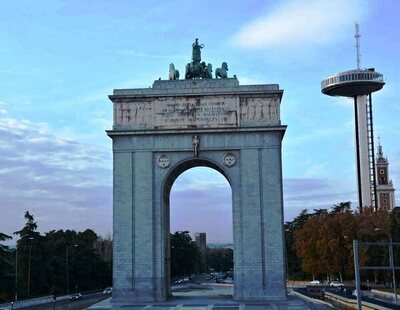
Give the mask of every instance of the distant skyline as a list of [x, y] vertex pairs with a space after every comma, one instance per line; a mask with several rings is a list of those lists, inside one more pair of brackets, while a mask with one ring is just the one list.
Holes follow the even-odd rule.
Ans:
[[[228, 62], [230, 78], [235, 74], [241, 84], [278, 84], [284, 91], [281, 108], [281, 123], [288, 126], [283, 142], [284, 211], [286, 220], [292, 220], [302, 209], [327, 208], [342, 201], [351, 201], [353, 208], [357, 207], [354, 142], [354, 121], [352, 100], [321, 95], [320, 83], [326, 76], [356, 68], [354, 22], [360, 23], [361, 41], [361, 67], [373, 67], [384, 75], [386, 86], [373, 96], [375, 138], [379, 136], [395, 187], [400, 188], [400, 103], [398, 99], [399, 87], [400, 49], [399, 32], [400, 0], [273, 1], [201, 1], [182, 0], [163, 2], [150, 1], [60, 0], [19, 1], [3, 0], [0, 15], [0, 205], [1, 209], [0, 232], [10, 234], [24, 226], [24, 212], [28, 210], [34, 215], [42, 233], [55, 229], [93, 229], [103, 236], [112, 233], [112, 160], [111, 141], [104, 131], [112, 127], [112, 106], [107, 96], [116, 88], [150, 87], [155, 79], [168, 79], [168, 68], [171, 61], [181, 73], [191, 57], [191, 45], [196, 37], [203, 44], [202, 59], [216, 68], [224, 61]], [[232, 240], [231, 190], [224, 177], [206, 169], [198, 168], [184, 173], [176, 180], [171, 193], [171, 228], [207, 232], [207, 242], [223, 242]], [[396, 192], [396, 205], [400, 205], [400, 194]]]

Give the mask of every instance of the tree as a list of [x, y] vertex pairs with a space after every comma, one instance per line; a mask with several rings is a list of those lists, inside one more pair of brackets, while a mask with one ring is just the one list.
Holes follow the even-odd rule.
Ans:
[[289, 278], [293, 277], [294, 278], [304, 279], [306, 276], [303, 271], [301, 267], [301, 262], [296, 252], [295, 244], [294, 239], [294, 235], [295, 231], [300, 230], [312, 215], [313, 214], [309, 214], [307, 209], [303, 209], [300, 213], [294, 220], [290, 222], [286, 222], [284, 227], [285, 229], [285, 238], [286, 254], [288, 273]]
[[[12, 296], [13, 290], [13, 279], [14, 277], [13, 269], [14, 262], [13, 264], [12, 252], [9, 247], [1, 243], [0, 244], [0, 299], [0, 303], [4, 302]], [[12, 239], [11, 236], [5, 234], [0, 232], [0, 242], [3, 242]]]
[[351, 245], [348, 241], [349, 236], [354, 236], [355, 224], [350, 207], [350, 202], [346, 202], [335, 205], [330, 213], [325, 209], [313, 210], [315, 211], [303, 225], [300, 229], [296, 230], [294, 234], [296, 254], [300, 257], [303, 270], [312, 274], [313, 277], [325, 274], [328, 281], [332, 278], [339, 277], [342, 281], [346, 273], [351, 273], [351, 269], [347, 267], [352, 265], [351, 254]]
[[[355, 239], [363, 241], [380, 242], [389, 240], [390, 226], [390, 217], [388, 211], [380, 209], [376, 211], [371, 207], [366, 207], [362, 209], [362, 211], [355, 214], [357, 225], [357, 235]], [[384, 246], [374, 246], [360, 245], [359, 254], [360, 265], [371, 266], [388, 265], [388, 248]], [[381, 276], [383, 280], [390, 278], [390, 273], [384, 272], [380, 270], [373, 270], [373, 276], [376, 283]], [[363, 272], [364, 276], [369, 276], [372, 272]]]
[[208, 267], [213, 269], [218, 272], [227, 272], [231, 269], [233, 268], [233, 250], [228, 248], [225, 248], [221, 249], [208, 249], [207, 254], [207, 265]]
[[38, 231], [37, 233], [37, 224], [34, 220], [34, 216], [29, 213], [27, 210], [25, 213], [26, 224], [21, 230], [14, 232], [15, 235], [19, 235], [20, 239], [17, 241], [18, 261], [18, 286], [17, 290], [20, 297], [30, 297], [31, 295], [35, 295], [44, 290], [48, 285], [46, 278], [46, 259], [42, 255], [42, 237]]
[[188, 231], [178, 231], [170, 235], [171, 255], [171, 279], [179, 276], [192, 274], [200, 262], [200, 254], [197, 246], [190, 236]]
[[[77, 232], [73, 230], [53, 230], [42, 235], [37, 230], [38, 226], [34, 219], [34, 216], [27, 212], [25, 214], [26, 223], [22, 229], [14, 233], [21, 238], [17, 241], [18, 265], [18, 299], [30, 297], [53, 294], [57, 295], [66, 293], [67, 289], [66, 273], [68, 276], [69, 291], [73, 292], [77, 289], [83, 291], [87, 290], [100, 289], [111, 285], [112, 279], [112, 262], [110, 254], [110, 239], [103, 247], [103, 242], [93, 230], [87, 229], [82, 232]], [[107, 247], [107, 259], [103, 259], [101, 255], [101, 249]], [[68, 271], [67, 268], [67, 257], [68, 259]]]
[[348, 211], [352, 212], [351, 211], [351, 202], [349, 201], [345, 202], [340, 202], [339, 204], [335, 204], [332, 209], [331, 214], [342, 213]]

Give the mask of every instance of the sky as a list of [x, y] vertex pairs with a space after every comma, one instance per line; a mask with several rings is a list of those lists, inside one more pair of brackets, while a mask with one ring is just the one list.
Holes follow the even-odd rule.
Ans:
[[[400, 104], [398, 99], [400, 59], [400, 0], [362, 1], [337, 0], [333, 1], [226, 1], [123, 1], [0, 0], [0, 232], [11, 234], [25, 225], [24, 214], [27, 210], [34, 215], [41, 233], [56, 229], [93, 229], [103, 237], [112, 234], [112, 161], [111, 140], [104, 131], [112, 128], [112, 105], [108, 97], [115, 88], [139, 88], [151, 86], [157, 78], [167, 79], [170, 62], [182, 73], [191, 56], [191, 45], [196, 37], [203, 44], [202, 59], [216, 68], [224, 61], [228, 62], [230, 76], [236, 75], [241, 85], [252, 84], [278, 84], [284, 91], [281, 107], [281, 120], [287, 127], [282, 150], [283, 164], [285, 220], [292, 220], [302, 209], [327, 208], [342, 201], [351, 201], [357, 207], [356, 196], [353, 107], [350, 99], [324, 96], [319, 89], [321, 80], [335, 73], [356, 68], [354, 22], [360, 23], [361, 39], [361, 68], [375, 67], [377, 71], [384, 74], [386, 84], [380, 92], [374, 94], [374, 130], [390, 163], [390, 173], [395, 187], [400, 187]], [[182, 174], [174, 183], [171, 195], [171, 230], [206, 231], [210, 242], [232, 241], [231, 189], [223, 176], [210, 169], [194, 168]], [[400, 206], [400, 194], [396, 194], [396, 204]]]

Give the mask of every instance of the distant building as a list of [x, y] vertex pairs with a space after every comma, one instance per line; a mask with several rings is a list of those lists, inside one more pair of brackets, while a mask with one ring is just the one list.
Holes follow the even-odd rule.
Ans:
[[395, 198], [394, 193], [395, 189], [394, 189], [392, 181], [389, 177], [389, 163], [387, 157], [383, 157], [382, 147], [380, 143], [378, 145], [378, 151], [376, 157], [376, 164], [375, 162], [376, 170], [376, 177], [377, 183], [376, 187], [377, 199], [377, 209], [392, 210], [395, 206]]
[[206, 253], [207, 255], [207, 250], [206, 233], [202, 232], [200, 233], [195, 233], [194, 235], [195, 241], [199, 250], [201, 257], [201, 264], [200, 271], [204, 272], [205, 271], [207, 270], [206, 266], [207, 262], [207, 258]]
[[194, 233], [195, 241], [199, 249], [200, 253], [205, 253], [207, 248], [206, 237], [206, 233], [202, 232], [202, 233]]

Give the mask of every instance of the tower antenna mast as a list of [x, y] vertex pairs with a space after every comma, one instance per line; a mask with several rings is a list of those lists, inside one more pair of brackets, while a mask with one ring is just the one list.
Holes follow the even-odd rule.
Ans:
[[361, 59], [360, 48], [360, 39], [361, 35], [359, 33], [359, 24], [357, 23], [355, 23], [355, 28], [356, 32], [355, 35], [356, 43], [357, 59], [356, 57], [357, 63], [357, 69], [360, 70], [360, 63]]

